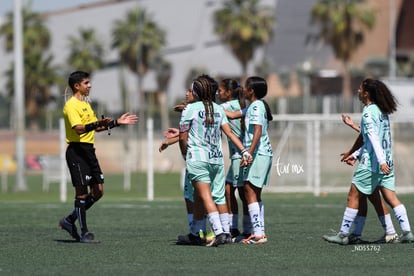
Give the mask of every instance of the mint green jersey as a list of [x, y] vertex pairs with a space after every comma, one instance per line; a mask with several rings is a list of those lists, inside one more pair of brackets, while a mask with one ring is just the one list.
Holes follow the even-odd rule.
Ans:
[[[224, 110], [232, 112], [238, 111], [241, 109], [239, 101], [236, 99], [237, 100], [232, 100], [225, 102], [221, 104]], [[241, 136], [241, 119], [234, 119], [232, 120], [228, 120], [232, 131], [236, 136], [240, 138]], [[231, 159], [236, 158], [240, 158], [241, 156], [239, 149], [237, 148], [229, 138], [227, 138], [228, 142], [229, 150], [229, 154]]]
[[264, 104], [262, 100], [257, 100], [252, 102], [248, 108], [246, 113], [245, 120], [245, 127], [244, 142], [244, 146], [249, 149], [251, 146], [252, 141], [254, 132], [254, 125], [262, 125], [262, 131], [258, 145], [255, 149], [254, 154], [269, 156], [273, 156], [272, 149], [269, 136], [268, 135], [268, 122], [266, 110]]
[[180, 132], [188, 131], [188, 139], [187, 143], [188, 145], [186, 158], [186, 162], [200, 161], [212, 164], [224, 164], [221, 142], [221, 126], [229, 123], [222, 107], [215, 103], [213, 103], [214, 113], [214, 124], [206, 126], [204, 122], [205, 120], [205, 109], [204, 104], [200, 101], [188, 104], [182, 112], [179, 126], [180, 128]]
[[359, 166], [363, 168], [368, 169], [376, 173], [382, 173], [380, 169], [380, 165], [386, 162], [392, 171], [393, 167], [391, 133], [389, 117], [388, 115], [382, 113], [376, 104], [371, 104], [364, 107], [361, 122], [361, 132], [364, 143], [359, 152]]

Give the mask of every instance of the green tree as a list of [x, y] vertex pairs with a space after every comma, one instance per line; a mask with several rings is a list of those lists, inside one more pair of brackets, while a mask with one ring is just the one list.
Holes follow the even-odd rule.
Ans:
[[69, 39], [70, 54], [69, 55], [67, 61], [73, 69], [85, 71], [91, 74], [104, 66], [104, 62], [103, 58], [105, 50], [104, 51], [103, 43], [97, 38], [93, 29], [88, 29], [80, 28], [79, 31], [79, 36], [70, 36]]
[[161, 129], [164, 130], [170, 126], [169, 121], [169, 115], [167, 103], [168, 99], [166, 91], [171, 77], [172, 72], [172, 68], [171, 63], [164, 59], [159, 55], [154, 61], [151, 67], [156, 73], [156, 78], [158, 89], [157, 98], [157, 102], [160, 108], [161, 122]]
[[[126, 64], [131, 71], [137, 74], [139, 80], [146, 74], [152, 61], [160, 54], [161, 49], [165, 44], [165, 33], [156, 23], [146, 11], [142, 9], [135, 9], [127, 13], [124, 19], [116, 21], [113, 29], [112, 30], [112, 48], [118, 49], [120, 57], [123, 64]], [[145, 107], [145, 98], [142, 89], [142, 81], [139, 81], [138, 91], [140, 98], [140, 105], [143, 110]], [[143, 113], [140, 113], [141, 119], [144, 119]]]
[[261, 47], [269, 41], [273, 32], [275, 20], [272, 9], [268, 7], [258, 5], [259, 0], [226, 0], [222, 9], [217, 10], [214, 14], [214, 29], [221, 39], [231, 50], [234, 55], [240, 63], [242, 67], [243, 79], [247, 74], [247, 65], [252, 59], [257, 48]]
[[[165, 45], [165, 33], [156, 23], [146, 11], [142, 9], [133, 9], [122, 19], [116, 21], [112, 30], [112, 48], [117, 49], [120, 57], [120, 63], [125, 65], [133, 72], [137, 74], [139, 99], [139, 116], [142, 123], [138, 124], [138, 135], [143, 135], [145, 122], [145, 98], [142, 86], [142, 78], [147, 72], [154, 59], [160, 55], [161, 48]], [[125, 145], [125, 149], [129, 149], [129, 138], [126, 136]], [[134, 112], [135, 103], [131, 103], [131, 98], [128, 102]], [[125, 177], [126, 184], [129, 177]], [[129, 175], [128, 171], [125, 175]], [[138, 169], [140, 171], [140, 164]]]
[[375, 15], [373, 11], [364, 4], [365, 0], [319, 0], [313, 7], [311, 13], [312, 23], [320, 25], [319, 38], [331, 47], [337, 59], [341, 60], [343, 64], [343, 85], [342, 90], [344, 101], [344, 108], [346, 112], [350, 111], [351, 95], [350, 62], [352, 55], [356, 50], [364, 41], [364, 32], [373, 28], [375, 21]]
[[[39, 128], [39, 116], [44, 111], [44, 107], [48, 104], [51, 98], [50, 91], [50, 86], [58, 80], [56, 73], [56, 68], [52, 67], [53, 56], [46, 53], [50, 44], [50, 34], [44, 23], [44, 18], [39, 14], [31, 11], [30, 3], [22, 8], [23, 28], [24, 73], [25, 83], [24, 87], [26, 112], [30, 128]], [[0, 26], [0, 36], [5, 37], [5, 48], [7, 52], [12, 52], [14, 48], [13, 37], [13, 13], [9, 12], [6, 16], [5, 23]], [[12, 64], [6, 73], [7, 80], [6, 86], [10, 96], [14, 96], [14, 82], [13, 78], [14, 70], [14, 64]]]
[[[145, 74], [149, 70], [149, 65], [159, 54], [161, 49], [165, 44], [165, 32], [157, 26], [156, 22], [149, 16], [145, 10], [136, 9], [129, 12], [124, 20], [117, 20], [112, 32], [113, 40], [112, 47], [119, 50], [120, 57], [124, 63], [128, 65], [129, 69], [133, 72], [141, 74]], [[137, 64], [139, 64], [139, 70], [137, 70]]]

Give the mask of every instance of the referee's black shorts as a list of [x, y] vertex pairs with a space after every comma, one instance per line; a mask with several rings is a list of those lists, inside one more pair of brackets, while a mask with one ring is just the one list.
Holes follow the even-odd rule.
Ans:
[[85, 186], [104, 183], [104, 177], [95, 153], [95, 149], [93, 144], [87, 143], [71, 142], [68, 146], [66, 152], [66, 159], [67, 163], [70, 173], [73, 186]]

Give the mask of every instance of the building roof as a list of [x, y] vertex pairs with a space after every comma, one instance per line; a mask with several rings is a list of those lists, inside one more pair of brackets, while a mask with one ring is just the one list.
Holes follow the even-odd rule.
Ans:
[[[145, 8], [162, 29], [166, 31], [167, 46], [163, 50], [165, 59], [171, 63], [173, 70], [167, 93], [170, 105], [177, 100], [183, 99], [186, 88], [185, 80], [190, 69], [196, 67], [206, 68], [206, 73], [215, 76], [237, 76], [241, 74], [241, 66], [226, 47], [221, 44], [213, 29], [212, 13], [221, 6], [222, 0], [176, 0], [172, 1], [158, 0], [105, 0], [100, 2], [47, 13], [47, 24], [52, 36], [50, 51], [54, 54], [56, 65], [65, 65], [69, 52], [68, 36], [77, 36], [80, 28], [93, 28], [106, 49], [105, 59], [108, 64], [118, 63], [118, 53], [111, 49], [111, 32], [115, 21], [124, 18], [128, 11], [137, 7]], [[265, 59], [269, 62], [271, 71], [277, 72], [281, 69], [299, 68], [307, 61], [320, 68], [332, 67], [332, 52], [329, 47], [316, 43], [307, 43], [308, 34], [317, 32], [316, 27], [310, 25], [310, 9], [318, 0], [261, 0], [260, 4], [275, 9], [276, 21], [274, 36], [264, 51], [259, 50], [255, 55], [255, 60], [248, 65], [248, 74], [253, 74], [255, 66]], [[93, 88], [91, 94], [92, 98], [105, 103], [110, 112], [121, 112], [120, 71], [117, 67], [109, 67], [95, 73], [92, 80]], [[388, 47], [388, 35], [383, 31], [387, 26], [387, 10], [389, 0], [368, 0], [380, 14], [376, 29], [372, 33], [367, 35], [367, 42], [353, 57], [354, 63], [362, 63], [371, 54], [387, 56]], [[13, 58], [12, 54], [4, 54], [4, 47], [0, 47], [0, 53], [3, 61], [0, 65], [0, 92], [4, 92], [5, 72]], [[137, 78], [126, 69], [124, 74], [130, 94], [137, 95]], [[148, 74], [143, 81], [145, 91], [152, 91], [156, 89], [154, 74]], [[131, 99], [134, 103], [139, 99]], [[395, 0], [399, 3], [404, 0]]]
[[277, 72], [284, 68], [289, 68], [302, 67], [307, 60], [315, 66], [323, 67], [332, 55], [330, 48], [317, 41], [308, 40], [312, 34], [317, 33], [317, 27], [310, 24], [310, 10], [317, 0], [304, 0], [300, 1], [294, 0], [278, 0], [276, 6], [276, 13], [275, 11], [276, 21], [275, 32], [267, 50], [267, 55], [273, 72]]

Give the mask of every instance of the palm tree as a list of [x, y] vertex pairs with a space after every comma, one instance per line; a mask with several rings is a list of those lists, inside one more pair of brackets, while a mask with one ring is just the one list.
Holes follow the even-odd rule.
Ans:
[[161, 49], [165, 44], [165, 32], [158, 27], [156, 23], [146, 11], [142, 9], [134, 9], [127, 14], [124, 20], [117, 20], [112, 31], [113, 40], [112, 47], [118, 49], [121, 61], [128, 66], [128, 67], [132, 72], [136, 73], [139, 81], [138, 86], [138, 90], [140, 101], [141, 119], [145, 119], [143, 113], [145, 106], [144, 102], [145, 98], [142, 89], [142, 76], [146, 74], [152, 61], [160, 54]]
[[[139, 102], [140, 108], [139, 112], [140, 120], [143, 123], [138, 124], [138, 135], [143, 135], [143, 130], [145, 123], [145, 99], [142, 87], [142, 76], [148, 72], [151, 63], [160, 53], [161, 49], [165, 44], [165, 32], [157, 26], [156, 22], [149, 16], [145, 10], [139, 9], [135, 9], [127, 13], [126, 17], [122, 20], [117, 20], [112, 30], [112, 48], [118, 49], [121, 61], [120, 63], [125, 65], [133, 72], [137, 74], [138, 84]], [[130, 166], [126, 168], [125, 175], [125, 180], [124, 187], [129, 187]], [[125, 138], [125, 149], [129, 149], [129, 137]], [[140, 153], [137, 155], [140, 157]]]
[[151, 67], [156, 73], [156, 78], [158, 87], [157, 102], [159, 103], [161, 116], [161, 129], [166, 130], [169, 126], [169, 120], [167, 102], [168, 98], [166, 92], [169, 82], [171, 77], [172, 71], [171, 63], [167, 61], [160, 56], [158, 56], [154, 61]]
[[320, 31], [318, 36], [328, 45], [330, 45], [335, 55], [343, 64], [343, 88], [344, 108], [346, 112], [350, 110], [351, 86], [349, 63], [353, 53], [364, 41], [364, 32], [373, 28], [375, 21], [375, 16], [372, 10], [363, 5], [364, 0], [319, 0], [312, 8], [311, 14], [312, 24], [320, 24]]
[[[115, 26], [112, 32], [113, 38], [112, 48], [117, 48], [119, 51], [121, 59], [126, 63], [131, 71], [142, 75], [146, 73], [152, 60], [158, 56], [161, 49], [165, 44], [165, 32], [158, 27], [155, 21], [149, 16], [145, 10], [135, 9], [128, 13], [125, 20], [119, 20], [115, 22]], [[139, 57], [139, 70], [137, 70], [138, 59]]]
[[[50, 100], [50, 85], [56, 83], [58, 78], [56, 74], [56, 69], [52, 65], [53, 55], [44, 53], [49, 49], [50, 39], [50, 34], [44, 23], [44, 19], [40, 14], [32, 12], [30, 4], [22, 8], [23, 26], [23, 45], [24, 57], [25, 87], [24, 85], [26, 111], [30, 127], [36, 129], [39, 127], [39, 116]], [[6, 21], [0, 28], [0, 35], [5, 37], [5, 48], [8, 53], [14, 50], [13, 39], [13, 13], [11, 12], [6, 15]], [[6, 74], [8, 78], [6, 85], [11, 97], [14, 93], [13, 77], [14, 67], [12, 63]]]
[[[191, 67], [187, 73], [184, 84], [185, 90], [187, 90], [192, 82], [199, 76], [204, 74], [208, 74], [208, 70], [206, 68], [202, 67]], [[183, 95], [183, 99], [184, 101], [184, 97]]]
[[234, 55], [240, 63], [242, 67], [243, 79], [247, 74], [247, 65], [254, 55], [255, 50], [267, 43], [270, 39], [274, 29], [275, 18], [270, 8], [264, 6], [258, 7], [258, 0], [226, 0], [222, 9], [217, 10], [214, 14], [214, 25], [215, 31], [221, 39], [231, 50]]
[[102, 57], [104, 56], [104, 50], [103, 43], [98, 40], [93, 29], [85, 29], [81, 28], [79, 31], [79, 37], [71, 36], [69, 37], [70, 49], [71, 49], [67, 61], [73, 69], [77, 69], [85, 71], [91, 74], [96, 70], [102, 68], [104, 65], [104, 61]]
[[[31, 11], [31, 5], [29, 4], [22, 8], [23, 28], [24, 33], [23, 36], [24, 41], [23, 46], [24, 53], [37, 51], [41, 52], [49, 48], [50, 41], [50, 35], [49, 30], [45, 27], [44, 22], [44, 18], [39, 14]], [[14, 29], [13, 22], [13, 12], [6, 13], [6, 20], [4, 24], [0, 27], [0, 32], [6, 39], [5, 44], [5, 48], [7, 52], [11, 52], [14, 48], [13, 39], [13, 33]]]

